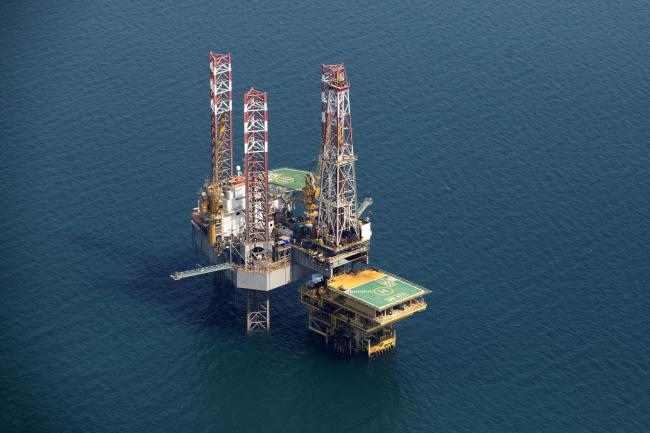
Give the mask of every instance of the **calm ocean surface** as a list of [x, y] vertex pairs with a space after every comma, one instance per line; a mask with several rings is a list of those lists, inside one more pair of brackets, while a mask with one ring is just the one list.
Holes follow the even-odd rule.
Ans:
[[[577, 432], [650, 431], [650, 3], [646, 1], [477, 1], [353, 2], [325, 2], [110, 2], [4, 1], [0, 7], [0, 173], [1, 177], [0, 432]], [[232, 51], [237, 162], [243, 154], [242, 98], [251, 85], [269, 92], [270, 166], [311, 168], [318, 151], [320, 128], [320, 63], [345, 62], [349, 72], [360, 196], [373, 195], [374, 264], [430, 287], [429, 309], [398, 326], [398, 351], [388, 358], [340, 360], [306, 331], [306, 312], [297, 302], [296, 287], [281, 288], [272, 294], [272, 334], [245, 337], [242, 296], [208, 276], [174, 283], [168, 273], [195, 265], [188, 215], [209, 165], [208, 50]]]

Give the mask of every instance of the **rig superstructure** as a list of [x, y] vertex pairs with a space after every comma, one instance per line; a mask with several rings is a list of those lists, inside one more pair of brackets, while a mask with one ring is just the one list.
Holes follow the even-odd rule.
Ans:
[[252, 88], [244, 95], [244, 172], [237, 166], [233, 172], [232, 131], [232, 70], [230, 54], [217, 54], [210, 52], [210, 81], [212, 137], [210, 177], [205, 181], [191, 218], [193, 246], [204, 254], [210, 265], [170, 275], [176, 280], [206, 273], [221, 272], [237, 287], [246, 290], [246, 331], [270, 330], [269, 292], [297, 280], [305, 283], [299, 288], [299, 301], [309, 309], [308, 329], [324, 337], [327, 344], [341, 354], [365, 353], [370, 357], [393, 350], [396, 344], [395, 323], [427, 307], [423, 298], [429, 290], [382, 270], [368, 266], [372, 232], [370, 218], [362, 216], [373, 200], [367, 197], [359, 206], [357, 192], [348, 77], [343, 64], [321, 65], [321, 142], [316, 173], [288, 168], [268, 170], [268, 110], [267, 93]]

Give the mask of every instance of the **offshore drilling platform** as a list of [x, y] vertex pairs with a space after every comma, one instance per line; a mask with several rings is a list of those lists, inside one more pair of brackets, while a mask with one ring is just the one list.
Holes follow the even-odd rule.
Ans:
[[372, 232], [370, 218], [362, 216], [373, 201], [369, 198], [358, 204], [349, 94], [349, 83], [344, 65], [321, 65], [321, 140], [316, 173], [290, 168], [268, 169], [268, 115], [267, 94], [252, 88], [244, 95], [244, 170], [233, 166], [232, 69], [230, 55], [210, 52], [210, 83], [212, 139], [210, 176], [202, 186], [198, 202], [191, 215], [193, 246], [205, 256], [210, 265], [170, 275], [176, 280], [221, 271], [233, 285], [246, 291], [246, 326], [248, 332], [270, 330], [270, 310], [269, 295], [272, 290], [293, 282], [304, 282], [298, 291], [298, 299], [308, 310], [308, 329], [323, 336], [327, 345], [344, 356], [362, 353], [372, 357], [392, 351], [396, 345], [395, 323], [427, 308], [423, 298], [429, 291], [419, 285], [379, 269], [368, 266]]

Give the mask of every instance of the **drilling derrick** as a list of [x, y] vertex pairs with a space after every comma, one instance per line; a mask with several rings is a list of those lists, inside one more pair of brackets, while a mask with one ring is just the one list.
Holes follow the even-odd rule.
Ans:
[[319, 172], [320, 194], [318, 198], [319, 208], [317, 223], [318, 237], [329, 247], [336, 251], [342, 245], [359, 240], [360, 232], [356, 214], [357, 206], [357, 194], [355, 174], [355, 159], [352, 137], [352, 129], [349, 99], [349, 84], [344, 66], [340, 65], [323, 65], [323, 79], [322, 83], [325, 102], [324, 109], [324, 120], [321, 145], [321, 154], [319, 160]]
[[318, 170], [319, 191], [311, 185], [307, 176], [303, 193], [306, 221], [310, 222], [311, 211], [310, 204], [315, 200], [318, 204], [315, 239], [309, 239], [293, 247], [295, 261], [321, 274], [299, 289], [299, 299], [309, 309], [308, 329], [324, 337], [327, 344], [340, 354], [365, 353], [371, 357], [392, 351], [396, 345], [394, 324], [426, 308], [426, 303], [421, 299], [428, 291], [416, 284], [378, 269], [367, 267], [371, 232], [369, 218], [361, 219], [361, 215], [373, 201], [368, 197], [359, 208], [357, 201], [355, 166], [349, 98], [349, 84], [344, 66], [340, 65], [323, 65], [321, 71], [322, 131]]
[[371, 235], [370, 222], [368, 218], [361, 220], [357, 203], [357, 190], [355, 176], [355, 165], [356, 157], [354, 152], [349, 97], [349, 84], [345, 68], [341, 63], [332, 65], [323, 65], [321, 70], [322, 132], [317, 176], [307, 173], [302, 191], [305, 211], [305, 231], [309, 233], [306, 240], [294, 244], [292, 250], [294, 261], [302, 266], [320, 274], [327, 279], [347, 270], [354, 264], [367, 264]]

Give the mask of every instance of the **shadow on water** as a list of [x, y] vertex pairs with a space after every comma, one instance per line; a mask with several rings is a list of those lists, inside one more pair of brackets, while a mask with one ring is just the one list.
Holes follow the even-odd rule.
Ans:
[[137, 271], [138, 276], [125, 284], [122, 288], [129, 295], [143, 302], [156, 302], [163, 305], [166, 310], [170, 312], [174, 318], [187, 324], [204, 328], [217, 328], [230, 334], [235, 335], [244, 334], [245, 324], [245, 299], [230, 282], [221, 276], [213, 274], [195, 277], [187, 280], [175, 281], [169, 277], [170, 270], [174, 268], [174, 257], [170, 256], [153, 266], [142, 267]]
[[185, 280], [175, 281], [170, 278], [171, 272], [181, 269], [188, 269], [205, 262], [189, 248], [186, 250], [174, 251], [158, 248], [149, 253], [143, 253], [143, 247], [134, 248], [128, 245], [118, 244], [112, 239], [95, 235], [76, 233], [70, 240], [83, 254], [88, 267], [92, 267], [103, 275], [92, 280], [92, 286], [100, 290], [113, 291], [117, 289], [134, 299], [146, 305], [156, 304], [162, 306], [174, 319], [186, 324], [206, 328], [217, 328], [231, 335], [243, 335], [245, 327], [243, 297], [228, 280], [215, 274], [199, 276]]
[[[246, 292], [233, 286], [223, 273], [208, 274], [177, 281], [170, 278], [171, 271], [189, 269], [205, 263], [202, 257], [190, 247], [175, 251], [162, 248], [144, 252], [142, 247], [136, 248], [123, 244], [119, 244], [107, 237], [99, 238], [78, 233], [70, 239], [81, 250], [88, 263], [92, 263], [105, 278], [92, 278], [94, 288], [104, 291], [119, 290], [142, 304], [161, 306], [176, 322], [206, 330], [218, 330], [220, 334], [235, 338], [246, 337], [245, 309], [246, 305]], [[293, 283], [274, 290], [270, 293], [271, 331], [267, 337], [278, 350], [302, 353], [309, 352], [311, 357], [318, 354], [334, 359], [340, 358], [325, 346], [323, 339], [307, 330], [307, 310], [299, 303], [297, 292], [300, 283]], [[379, 359], [390, 359], [394, 356], [390, 354]], [[248, 339], [258, 340], [254, 335]]]
[[[85, 257], [83, 267], [91, 268], [102, 275], [92, 279], [92, 285], [99, 290], [108, 291], [119, 290], [144, 305], [158, 305], [180, 323], [205, 329], [216, 329], [233, 337], [246, 336], [245, 310], [246, 294], [244, 290], [235, 288], [223, 273], [208, 274], [177, 281], [170, 278], [170, 272], [194, 268], [199, 264], [206, 264], [205, 259], [190, 246], [177, 250], [130, 245], [116, 242], [113, 238], [92, 233], [76, 233], [69, 240], [81, 258]], [[297, 299], [297, 282], [275, 290], [271, 294], [271, 337], [277, 344], [289, 346], [302, 345], [318, 350], [322, 349], [322, 344], [309, 344], [312, 340], [306, 328], [306, 311]]]

